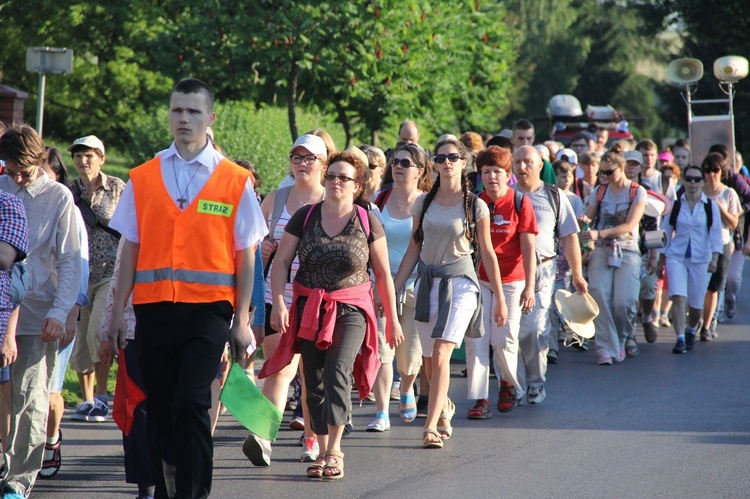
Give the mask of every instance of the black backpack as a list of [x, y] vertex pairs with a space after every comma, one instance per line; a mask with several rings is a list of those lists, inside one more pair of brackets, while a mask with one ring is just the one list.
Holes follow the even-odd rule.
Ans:
[[[677, 225], [677, 219], [680, 211], [681, 205], [681, 200], [682, 199], [678, 198], [673, 205], [672, 211], [669, 218], [669, 223], [676, 231]], [[708, 203], [704, 203], [704, 207], [707, 224], [707, 228], [709, 231], [713, 224], [712, 199], [707, 198]]]

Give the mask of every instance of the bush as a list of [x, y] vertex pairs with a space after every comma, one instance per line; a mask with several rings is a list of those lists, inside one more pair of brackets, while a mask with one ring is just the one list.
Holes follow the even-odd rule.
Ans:
[[[278, 107], [266, 107], [258, 109], [254, 103], [246, 101], [234, 101], [221, 104], [217, 104], [215, 109], [217, 117], [213, 127], [216, 141], [226, 155], [232, 159], [247, 159], [254, 163], [263, 181], [261, 192], [266, 193], [276, 187], [287, 173], [288, 165], [288, 151], [292, 144], [286, 109]], [[138, 126], [131, 133], [132, 138], [128, 152], [134, 158], [133, 165], [137, 165], [153, 157], [155, 153], [169, 146], [171, 139], [168, 122], [168, 109], [161, 108], [138, 119]], [[324, 128], [330, 133], [338, 146], [344, 148], [345, 136], [341, 127], [331, 116], [323, 116], [317, 111], [298, 108], [297, 115], [298, 129], [300, 134], [312, 128]]]

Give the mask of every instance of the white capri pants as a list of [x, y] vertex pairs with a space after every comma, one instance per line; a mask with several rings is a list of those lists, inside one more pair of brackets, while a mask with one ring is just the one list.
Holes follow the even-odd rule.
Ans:
[[480, 281], [480, 289], [484, 313], [483, 320], [485, 335], [480, 338], [466, 338], [466, 355], [468, 386], [467, 399], [472, 400], [489, 399], [490, 345], [493, 349], [496, 373], [503, 373], [498, 378], [498, 386], [501, 379], [513, 384], [520, 392], [521, 388], [517, 376], [519, 343], [518, 338], [521, 316], [520, 297], [525, 286], [525, 280], [503, 283], [503, 292], [508, 309], [508, 317], [504, 326], [498, 326], [493, 319], [493, 315], [489, 312], [495, 307], [496, 299], [489, 283]]

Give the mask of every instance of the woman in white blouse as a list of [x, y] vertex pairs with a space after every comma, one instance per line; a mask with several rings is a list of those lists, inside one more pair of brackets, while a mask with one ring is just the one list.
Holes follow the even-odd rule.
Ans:
[[[723, 246], [721, 232], [720, 211], [717, 203], [710, 201], [702, 192], [705, 182], [705, 176], [702, 169], [696, 166], [688, 166], [683, 172], [683, 182], [685, 192], [675, 204], [672, 214], [663, 221], [663, 228], [667, 235], [667, 245], [662, 249], [657, 273], [661, 276], [666, 265], [669, 282], [669, 295], [673, 303], [671, 311], [672, 324], [677, 335], [677, 340], [672, 353], [680, 354], [693, 349], [696, 331], [701, 315], [710, 273], [715, 272], [718, 260], [723, 251]], [[685, 326], [687, 312], [687, 328]], [[704, 244], [708, 240], [710, 245]]]

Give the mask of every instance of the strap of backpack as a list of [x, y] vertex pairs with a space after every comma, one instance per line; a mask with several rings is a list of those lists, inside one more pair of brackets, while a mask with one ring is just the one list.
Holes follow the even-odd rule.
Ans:
[[269, 226], [269, 230], [268, 239], [272, 241], [274, 240], [274, 236], [275, 228], [283, 212], [291, 190], [292, 186], [288, 186], [279, 189], [276, 191]]
[[392, 192], [392, 188], [387, 188], [389, 189], [382, 190], [378, 195], [375, 201], [375, 205], [378, 206], [379, 210], [382, 212]]
[[681, 200], [679, 197], [673, 204], [672, 212], [670, 213], [669, 222], [670, 226], [675, 230], [677, 226], [677, 220], [681, 206]]
[[704, 208], [706, 217], [708, 231], [710, 232], [710, 230], [713, 224], [713, 219], [712, 200], [708, 198], [707, 199], [708, 202], [704, 204]]
[[556, 186], [550, 184], [544, 183], [544, 187], [546, 190], [547, 196], [552, 208], [555, 218], [554, 235], [556, 246], [559, 235], [560, 204], [560, 197], [559, 192]]
[[521, 191], [517, 190], [515, 190], [514, 204], [517, 215], [520, 217], [524, 195]]

